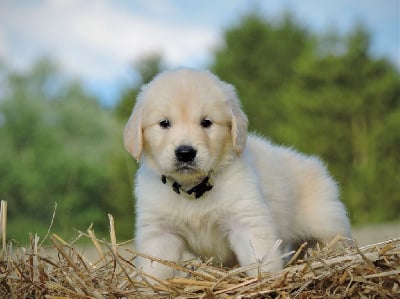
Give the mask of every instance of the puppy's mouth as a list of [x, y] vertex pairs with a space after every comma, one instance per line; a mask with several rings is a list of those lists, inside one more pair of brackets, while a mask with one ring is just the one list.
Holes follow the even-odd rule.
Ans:
[[183, 163], [179, 162], [175, 164], [175, 171], [181, 173], [194, 173], [199, 171], [199, 170], [195, 163]]
[[208, 171], [206, 171], [202, 169], [193, 161], [194, 162], [176, 162], [174, 166], [173, 173], [169, 174], [173, 177], [179, 182], [183, 184], [186, 184], [186, 182], [189, 182], [189, 185], [202, 179], [207, 175]]

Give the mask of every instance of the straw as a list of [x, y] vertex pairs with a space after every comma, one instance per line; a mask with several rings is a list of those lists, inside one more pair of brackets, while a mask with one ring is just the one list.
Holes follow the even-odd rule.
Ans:
[[[97, 239], [92, 228], [88, 228], [88, 234], [80, 233], [79, 239], [88, 239], [94, 251], [98, 253], [98, 259], [84, 255], [76, 242], [69, 243], [55, 233], [49, 236], [54, 254], [49, 255], [49, 248], [43, 248], [38, 236], [32, 236], [29, 244], [25, 247], [13, 248], [12, 243], [6, 244], [6, 203], [1, 203], [2, 254], [0, 262], [0, 298], [45, 298], [50, 299], [73, 298], [228, 298], [364, 298], [399, 298], [400, 288], [400, 238], [388, 240], [362, 247], [346, 245], [349, 241], [339, 237], [327, 247], [313, 250], [301, 247], [283, 270], [275, 273], [261, 273], [256, 277], [247, 277], [244, 271], [250, 267], [256, 268], [260, 266], [256, 264], [245, 267], [226, 268], [215, 266], [209, 261], [200, 262], [199, 260], [188, 261], [180, 264], [159, 259], [136, 251], [133, 246], [117, 242], [113, 217], [109, 214], [110, 228], [110, 241]], [[166, 280], [160, 280], [136, 268], [134, 262], [137, 255], [148, 259], [155, 263], [160, 263], [177, 271], [184, 275]]]

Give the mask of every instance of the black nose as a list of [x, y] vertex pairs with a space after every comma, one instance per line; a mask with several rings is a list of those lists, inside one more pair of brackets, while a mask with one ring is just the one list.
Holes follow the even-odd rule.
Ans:
[[197, 151], [191, 146], [185, 145], [183, 145], [176, 148], [175, 153], [175, 155], [178, 161], [183, 162], [192, 162], [196, 156]]

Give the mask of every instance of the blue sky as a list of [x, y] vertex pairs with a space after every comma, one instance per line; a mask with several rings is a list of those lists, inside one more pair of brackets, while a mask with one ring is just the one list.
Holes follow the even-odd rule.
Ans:
[[268, 18], [277, 18], [286, 10], [291, 11], [299, 21], [312, 31], [322, 33], [333, 27], [341, 33], [347, 33], [355, 23], [363, 23], [372, 34], [372, 54], [378, 57], [385, 56], [400, 68], [400, 0], [270, 0], [266, 1], [246, 0], [217, 0], [211, 1], [177, 0], [32, 0], [0, 0], [0, 58], [15, 69], [25, 70], [39, 57], [47, 56], [55, 59], [71, 76], [81, 78], [87, 87], [107, 104], [112, 104], [123, 86], [131, 83], [135, 78], [131, 70], [132, 63], [151, 53], [161, 53], [169, 67], [183, 66], [206, 67], [211, 62], [212, 50], [221, 43], [221, 35], [226, 28], [240, 21], [240, 17], [246, 12], [256, 7]]

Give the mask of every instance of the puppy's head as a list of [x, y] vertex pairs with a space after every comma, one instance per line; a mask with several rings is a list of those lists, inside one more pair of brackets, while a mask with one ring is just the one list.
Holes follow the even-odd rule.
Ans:
[[189, 184], [205, 177], [211, 171], [217, 171], [232, 160], [235, 155], [240, 155], [245, 145], [247, 133], [247, 118], [241, 109], [239, 101], [233, 86], [223, 82], [210, 72], [187, 69], [176, 70], [164, 72], [158, 75], [148, 84], [143, 86], [138, 96], [136, 104], [125, 128], [124, 135], [124, 143], [127, 150], [137, 161], [141, 160], [161, 174], [170, 176], [180, 182]]

